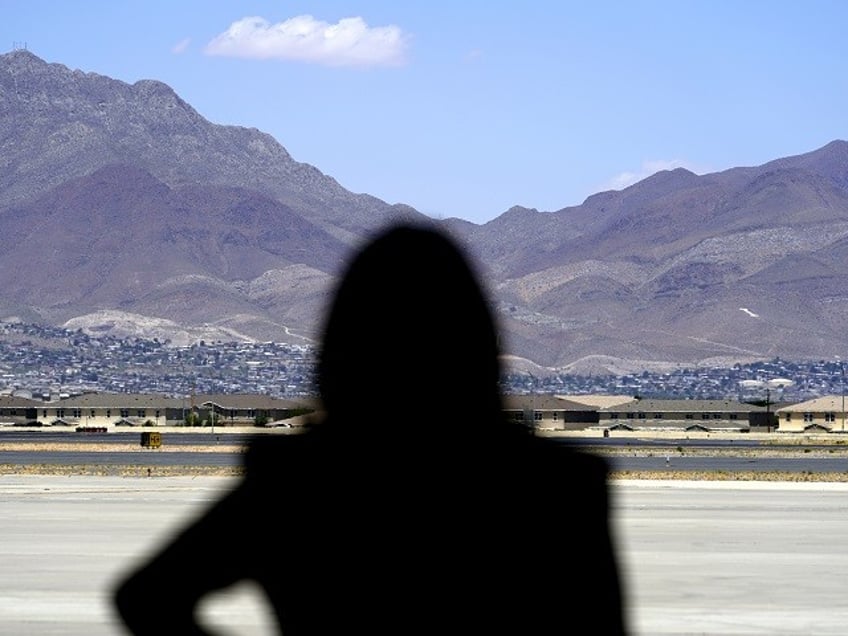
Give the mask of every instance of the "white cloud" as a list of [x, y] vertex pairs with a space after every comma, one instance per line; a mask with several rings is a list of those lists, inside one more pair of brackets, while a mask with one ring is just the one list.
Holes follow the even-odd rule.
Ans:
[[176, 54], [180, 54], [186, 51], [191, 41], [190, 38], [184, 38], [172, 47], [172, 52]]
[[273, 25], [261, 17], [246, 17], [231, 24], [228, 29], [211, 40], [205, 48], [206, 54], [256, 59], [278, 59], [317, 63], [329, 66], [398, 66], [404, 63], [409, 37], [398, 26], [369, 27], [361, 17], [344, 18], [334, 25], [320, 21], [308, 15], [301, 15]]
[[678, 159], [672, 160], [654, 160], [644, 162], [638, 172], [623, 172], [608, 181], [602, 190], [620, 190], [663, 170], [671, 170], [682, 167], [694, 171], [687, 163]]
[[483, 51], [480, 49], [473, 49], [466, 53], [464, 60], [470, 63], [475, 62], [479, 60], [483, 57]]

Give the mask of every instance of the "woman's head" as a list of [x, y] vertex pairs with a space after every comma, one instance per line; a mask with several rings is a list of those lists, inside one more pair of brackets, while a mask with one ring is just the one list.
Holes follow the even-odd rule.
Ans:
[[368, 244], [355, 256], [337, 289], [325, 324], [318, 376], [320, 393], [329, 414], [382, 406], [412, 410], [437, 408], [468, 408], [478, 411], [499, 408], [498, 386], [499, 372], [497, 333], [486, 298], [468, 261], [454, 242], [435, 228], [404, 225], [389, 228]]

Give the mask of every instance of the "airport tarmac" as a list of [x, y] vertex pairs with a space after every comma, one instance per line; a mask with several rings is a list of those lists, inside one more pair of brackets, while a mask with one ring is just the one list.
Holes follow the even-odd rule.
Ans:
[[[613, 529], [618, 546], [627, 597], [630, 632], [634, 636], [675, 635], [843, 635], [848, 624], [848, 601], [844, 582], [848, 564], [848, 483], [725, 481], [616, 481], [612, 481]], [[0, 630], [1, 634], [36, 636], [90, 636], [123, 634], [109, 602], [114, 581], [127, 569], [236, 482], [234, 477], [132, 477], [0, 475]], [[259, 591], [245, 584], [207, 601], [200, 614], [224, 633], [256, 636], [276, 633]], [[537, 534], [540, 550], [575, 550], [575, 576], [583, 565], [579, 546], [558, 545], [555, 528], [544, 529]], [[284, 547], [287, 539], [282, 527], [278, 536], [269, 528], [268, 539]], [[151, 590], [150, 612], [156, 612], [156, 590]], [[560, 601], [546, 594], [541, 603]], [[238, 549], [222, 540], [221, 549]]]

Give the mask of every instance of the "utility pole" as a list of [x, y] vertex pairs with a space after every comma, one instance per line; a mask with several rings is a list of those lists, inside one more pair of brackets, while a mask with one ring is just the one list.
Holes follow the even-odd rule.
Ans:
[[841, 432], [845, 432], [845, 419], [846, 415], [845, 410], [845, 375], [844, 364], [840, 359], [841, 379]]
[[845, 408], [845, 374], [844, 363], [839, 356], [835, 356], [836, 359], [840, 366], [841, 384], [841, 432], [845, 432], [845, 421], [846, 417]]
[[767, 412], [766, 410], [767, 415], [766, 419], [767, 425], [767, 432], [771, 432], [771, 428], [770, 397], [770, 387], [766, 384], [766, 406]]

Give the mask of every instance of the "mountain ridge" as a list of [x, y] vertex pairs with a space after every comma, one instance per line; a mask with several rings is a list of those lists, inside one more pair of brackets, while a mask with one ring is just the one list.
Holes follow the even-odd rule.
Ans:
[[350, 193], [314, 166], [297, 162], [279, 142], [257, 129], [210, 124], [164, 83], [149, 78], [132, 84], [46, 62], [26, 50], [0, 55], [0, 226], [15, 239], [0, 256], [0, 318], [24, 318], [104, 332], [119, 314], [137, 322], [170, 321], [185, 332], [280, 341], [314, 342], [332, 285], [355, 248], [386, 223], [403, 220], [442, 226], [469, 252], [492, 299], [508, 358], [550, 368], [599, 373], [605, 365], [654, 368], [774, 358], [825, 359], [848, 353], [848, 285], [843, 280], [848, 263], [848, 142], [838, 139], [807, 153], [699, 176], [682, 168], [659, 172], [622, 190], [594, 193], [581, 204], [547, 212], [516, 205], [483, 225], [457, 219], [434, 220], [403, 204], [391, 205], [370, 195]]

